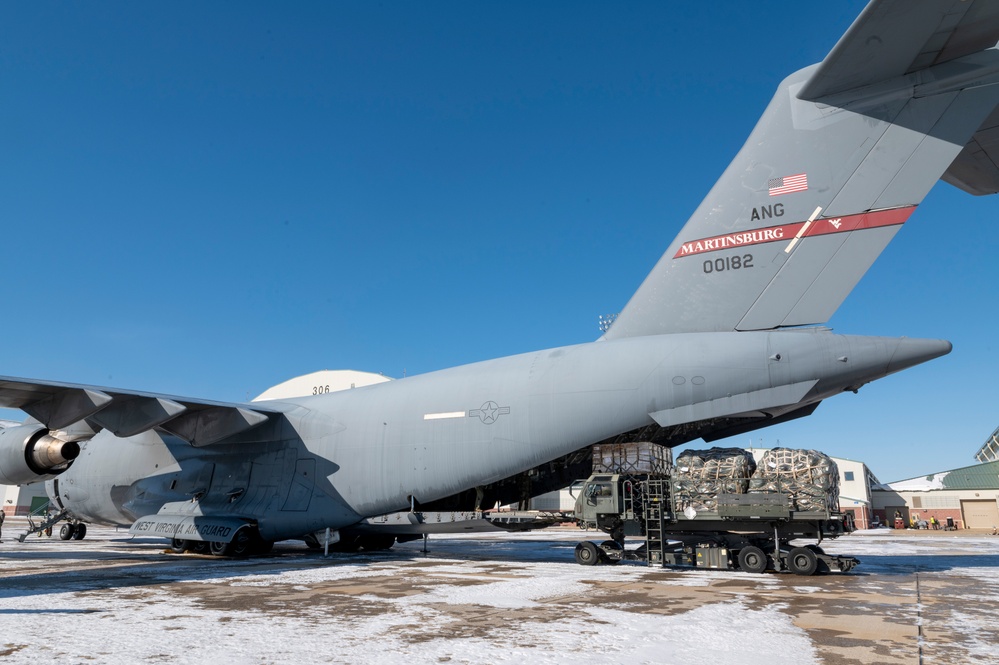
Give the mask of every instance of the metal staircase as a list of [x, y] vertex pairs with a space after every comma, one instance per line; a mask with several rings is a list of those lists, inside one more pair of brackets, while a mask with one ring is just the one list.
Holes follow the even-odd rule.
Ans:
[[646, 540], [646, 561], [648, 565], [657, 564], [661, 566], [665, 564], [664, 516], [668, 509], [666, 501], [666, 486], [667, 480], [650, 480], [645, 484], [647, 494], [645, 508], [644, 521]]
[[50, 514], [51, 501], [34, 510], [27, 517], [29, 529], [18, 537], [19, 542], [23, 543], [27, 537], [33, 534], [39, 534], [44, 531], [51, 530], [52, 526], [61, 521], [68, 518], [68, 511], [62, 510], [54, 514]]

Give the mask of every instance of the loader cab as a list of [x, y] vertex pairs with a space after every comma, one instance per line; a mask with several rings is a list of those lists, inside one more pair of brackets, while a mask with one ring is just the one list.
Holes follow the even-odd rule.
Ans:
[[576, 518], [582, 521], [596, 523], [598, 515], [619, 514], [622, 510], [621, 499], [619, 490], [621, 477], [617, 474], [594, 474], [583, 483], [582, 489], [577, 498], [575, 509]]

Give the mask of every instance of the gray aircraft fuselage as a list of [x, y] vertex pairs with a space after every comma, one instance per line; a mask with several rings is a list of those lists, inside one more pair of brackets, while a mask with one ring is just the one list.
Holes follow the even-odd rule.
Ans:
[[509, 357], [329, 394], [249, 403], [233, 403], [42, 380], [0, 376], [0, 406], [25, 410], [32, 420], [0, 431], [0, 484], [49, 481], [52, 500], [82, 520], [132, 526], [131, 532], [212, 542], [211, 549], [247, 547], [356, 525], [363, 519], [409, 508], [460, 504], [465, 511], [485, 500], [518, 499], [510, 487], [546, 474], [537, 488], [569, 485], [592, 444], [640, 439], [672, 446], [699, 438], [710, 441], [808, 415], [824, 399], [949, 352], [947, 341], [842, 336], [814, 326], [825, 324], [940, 179], [976, 196], [999, 192], [999, 3], [985, 1], [873, 0], [822, 62], [794, 72], [782, 81], [749, 138], [599, 341]]
[[126, 525], [141, 517], [196, 499], [202, 514], [254, 517], [264, 540], [290, 538], [323, 528], [338, 529], [369, 517], [407, 508], [412, 498], [423, 503], [498, 480], [621, 433], [655, 423], [664, 426], [726, 415], [809, 404], [949, 352], [950, 344], [942, 341], [846, 336], [815, 329], [778, 332], [671, 334], [569, 346], [482, 362], [361, 388], [267, 404], [285, 413], [282, 419], [203, 449], [153, 431], [124, 440], [99, 432], [72, 466], [56, 480], [61, 503], [76, 515], [89, 521]]

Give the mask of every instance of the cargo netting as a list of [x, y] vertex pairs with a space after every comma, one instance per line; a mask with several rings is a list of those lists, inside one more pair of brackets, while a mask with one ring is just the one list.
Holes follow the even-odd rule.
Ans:
[[752, 454], [745, 450], [737, 448], [713, 448], [706, 450], [686, 450], [677, 457], [674, 472], [674, 490], [677, 507], [681, 510], [692, 509], [697, 512], [717, 510], [717, 495], [722, 493], [731, 494], [746, 494], [749, 488], [750, 478], [756, 467]]
[[749, 485], [749, 492], [777, 492], [790, 495], [794, 510], [810, 512], [836, 511], [838, 507], [839, 491], [839, 474], [837, 466], [831, 458], [819, 451], [781, 448], [775, 448], [764, 452]]

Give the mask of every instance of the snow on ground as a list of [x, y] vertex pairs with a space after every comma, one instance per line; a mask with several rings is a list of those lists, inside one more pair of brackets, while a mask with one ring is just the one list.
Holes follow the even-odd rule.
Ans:
[[[386, 554], [320, 556], [292, 544], [279, 544], [274, 557], [237, 561], [164, 555], [158, 541], [121, 539], [111, 530], [96, 529], [85, 542], [45, 540], [0, 544], [0, 662], [16, 664], [43, 661], [122, 663], [166, 661], [228, 663], [274, 662], [485, 663], [598, 661], [612, 663], [732, 662], [773, 665], [823, 662], [831, 649], [806, 619], [842, 593], [866, 594], [910, 593], [909, 576], [918, 573], [926, 586], [972, 583], [975, 598], [993, 606], [999, 598], [999, 539], [937, 536], [899, 540], [889, 530], [823, 544], [828, 551], [858, 555], [863, 562], [856, 575], [807, 578], [719, 571], [650, 569], [636, 565], [584, 567], [572, 563], [573, 544], [588, 534], [551, 532], [432, 538], [428, 555], [421, 554], [422, 543], [407, 543]], [[961, 647], [946, 646], [956, 659], [941, 662], [991, 662], [995, 631], [984, 614], [954, 599], [954, 609], [912, 601], [871, 601], [878, 620], [893, 621], [913, 635], [894, 649], [905, 658], [876, 662], [912, 662], [904, 649], [932, 649], [937, 635], [957, 636]], [[918, 644], [914, 627], [921, 621], [926, 634]], [[837, 640], [851, 641], [846, 628]]]

